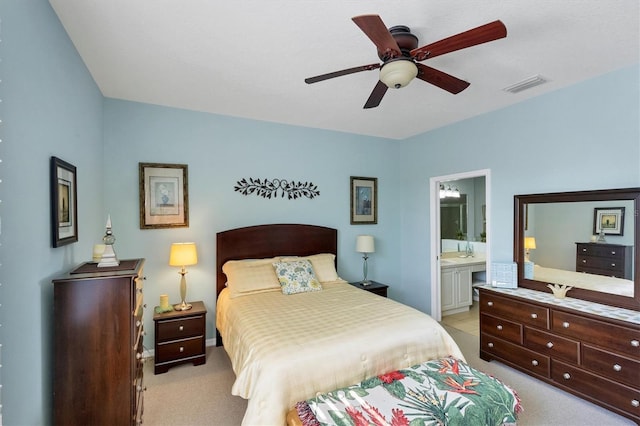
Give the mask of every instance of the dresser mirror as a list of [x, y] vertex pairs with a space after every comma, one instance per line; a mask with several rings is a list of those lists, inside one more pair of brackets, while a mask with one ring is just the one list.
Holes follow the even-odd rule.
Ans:
[[568, 285], [573, 287], [566, 296], [640, 311], [640, 274], [638, 270], [640, 241], [640, 188], [619, 189], [521, 195], [515, 196], [514, 235], [514, 259], [518, 266], [518, 281], [520, 287], [549, 292], [548, 284]]

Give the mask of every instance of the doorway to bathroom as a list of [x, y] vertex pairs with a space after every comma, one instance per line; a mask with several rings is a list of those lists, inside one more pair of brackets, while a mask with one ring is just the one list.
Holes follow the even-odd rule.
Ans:
[[[490, 220], [491, 216], [490, 169], [479, 170], [430, 178], [430, 230], [431, 240], [430, 244], [431, 294], [431, 317], [441, 322], [443, 312], [456, 314], [467, 312], [466, 306], [468, 294], [467, 273], [472, 281], [486, 281], [486, 277], [490, 275]], [[455, 287], [459, 294], [449, 287], [442, 289], [443, 278], [442, 269], [443, 264], [447, 270], [445, 275], [447, 286], [451, 285], [450, 278], [453, 272]], [[477, 311], [470, 305], [470, 313]]]

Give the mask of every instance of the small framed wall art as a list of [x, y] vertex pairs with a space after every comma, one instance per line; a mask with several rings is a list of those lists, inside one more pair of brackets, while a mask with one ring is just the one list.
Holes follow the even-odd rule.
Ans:
[[593, 231], [594, 235], [600, 234], [601, 232], [607, 235], [617, 235], [622, 236], [624, 231], [624, 217], [625, 207], [615, 207], [613, 208], [594, 208], [594, 227]]
[[76, 242], [78, 241], [77, 195], [77, 184], [76, 167], [67, 162], [55, 157], [51, 157], [50, 162], [50, 182], [51, 204], [51, 217], [52, 245], [54, 248]]
[[182, 164], [139, 163], [140, 229], [184, 227], [189, 227], [188, 188], [188, 165]]
[[351, 197], [350, 204], [350, 224], [377, 224], [377, 178], [367, 177], [356, 177], [352, 176], [350, 179], [350, 193]]

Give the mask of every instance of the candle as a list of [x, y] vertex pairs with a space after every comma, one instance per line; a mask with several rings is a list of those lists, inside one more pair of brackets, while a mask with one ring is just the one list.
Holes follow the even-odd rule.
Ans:
[[100, 262], [101, 259], [105, 249], [105, 245], [103, 244], [95, 244], [93, 247], [93, 251], [92, 260], [95, 262]]
[[167, 309], [169, 306], [168, 295], [164, 294], [162, 295], [160, 295], [160, 307], [163, 309]]

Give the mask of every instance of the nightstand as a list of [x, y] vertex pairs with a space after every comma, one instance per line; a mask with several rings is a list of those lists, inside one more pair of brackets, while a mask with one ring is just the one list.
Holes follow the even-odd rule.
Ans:
[[370, 284], [365, 286], [360, 282], [350, 282], [349, 284], [359, 288], [366, 291], [379, 295], [383, 297], [387, 297], [387, 293], [388, 285], [383, 284], [375, 281], [370, 281]]
[[193, 365], [200, 365], [206, 362], [205, 342], [206, 334], [206, 309], [202, 301], [192, 302], [192, 309], [185, 311], [173, 311], [159, 314], [155, 313], [153, 318], [155, 325], [155, 375], [167, 372], [169, 368], [182, 363], [193, 362]]

